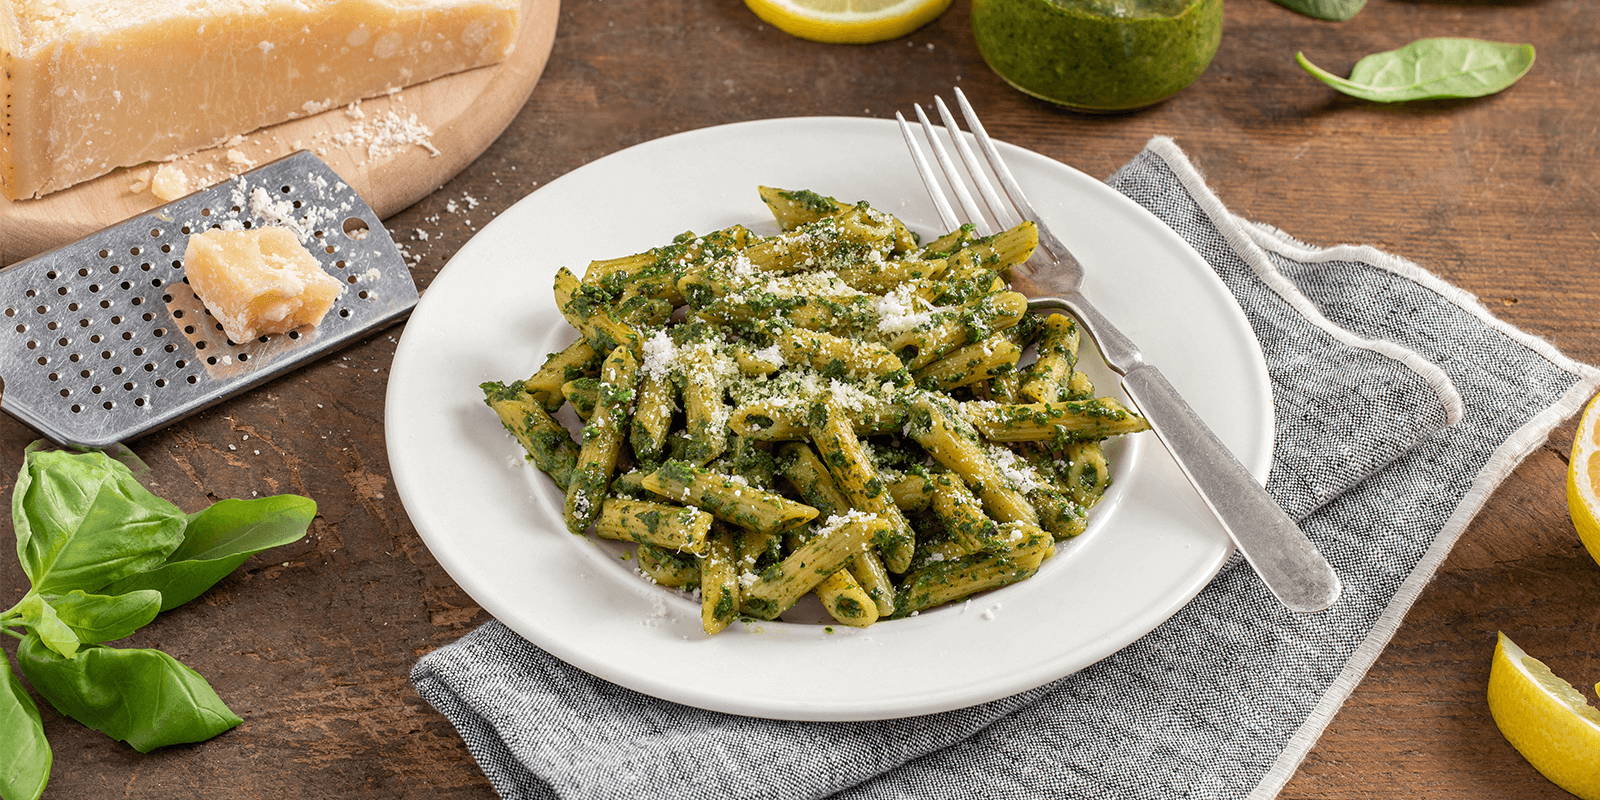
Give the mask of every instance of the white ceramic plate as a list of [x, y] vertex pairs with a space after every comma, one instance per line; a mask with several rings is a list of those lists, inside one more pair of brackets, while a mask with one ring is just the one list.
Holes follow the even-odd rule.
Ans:
[[[808, 187], [894, 212], [925, 235], [938, 226], [892, 121], [849, 118], [797, 118], [724, 125], [657, 139], [600, 159], [543, 187], [505, 211], [461, 249], [427, 290], [399, 345], [387, 394], [387, 443], [396, 485], [415, 526], [440, 563], [476, 601], [509, 627], [570, 664], [631, 689], [693, 706], [746, 715], [805, 720], [863, 720], [932, 713], [1001, 698], [1065, 676], [1117, 651], [1168, 618], [1210, 580], [1231, 551], [1228, 541], [1150, 433], [1111, 446], [1116, 481], [1085, 534], [1070, 543], [1033, 578], [957, 605], [861, 629], [778, 622], [740, 624], [710, 639], [700, 632], [698, 605], [686, 596], [646, 583], [617, 546], [568, 534], [561, 523], [562, 494], [521, 456], [480, 398], [479, 382], [520, 378], [574, 337], [552, 303], [551, 278], [556, 268], [648, 249], [685, 230], [707, 231], [738, 222], [773, 229], [754, 186]], [[1085, 174], [1029, 151], [1002, 144], [1002, 151], [1044, 219], [1088, 267], [1085, 292], [1140, 345], [1259, 479], [1267, 474], [1273, 430], [1269, 384], [1256, 340], [1237, 306], [1213, 273], [1178, 236], [1137, 205]], [[1108, 373], [1090, 371], [1103, 391], [1117, 385]], [[1082, 359], [1087, 369], [1100, 366], [1092, 353]]]

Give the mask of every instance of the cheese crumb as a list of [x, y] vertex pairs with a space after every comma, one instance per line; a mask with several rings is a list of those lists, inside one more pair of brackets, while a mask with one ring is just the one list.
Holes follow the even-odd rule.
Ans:
[[170, 202], [191, 193], [190, 177], [180, 168], [171, 163], [164, 163], [157, 168], [151, 178], [149, 186], [150, 190], [156, 197], [164, 202]]

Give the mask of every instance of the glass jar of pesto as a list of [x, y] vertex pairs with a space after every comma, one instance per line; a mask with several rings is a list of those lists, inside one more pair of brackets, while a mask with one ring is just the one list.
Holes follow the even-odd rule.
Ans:
[[1114, 112], [1142, 108], [1168, 98], [1196, 80], [1211, 62], [1221, 38], [1223, 0], [972, 0], [972, 26], [980, 52], [991, 68], [1020, 91], [1079, 111]]

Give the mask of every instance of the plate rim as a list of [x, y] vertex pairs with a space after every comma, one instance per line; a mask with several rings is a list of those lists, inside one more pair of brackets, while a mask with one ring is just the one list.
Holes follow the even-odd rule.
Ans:
[[[865, 709], [858, 704], [824, 701], [757, 701], [681, 686], [645, 670], [619, 673], [553, 636], [539, 636], [538, 625], [513, 625], [507, 618], [527, 621], [494, 592], [474, 589], [462, 576], [468, 565], [451, 548], [442, 546], [444, 536], [427, 531], [406, 486], [412, 483], [408, 462], [398, 450], [406, 437], [396, 421], [397, 398], [408, 381], [400, 380], [402, 364], [416, 344], [408, 343], [409, 323], [397, 346], [386, 391], [384, 419], [386, 450], [397, 493], [412, 525], [434, 559], [468, 596], [511, 630], [566, 663], [602, 680], [658, 698], [714, 711], [775, 719], [819, 721], [859, 721], [889, 719], [965, 708], [1008, 697], [1076, 673], [1130, 645], [1173, 616], [1213, 580], [1235, 550], [1230, 542], [1219, 549], [1212, 561], [1196, 571], [1180, 589], [1164, 596], [1150, 626], [1131, 625], [1131, 638], [1074, 649], [1071, 655], [1047, 660], [1027, 672], [984, 683], [982, 692], [964, 687], [900, 697], [885, 707], [881, 702]], [[673, 140], [758, 127], [794, 125], [861, 125], [894, 129], [894, 120], [847, 116], [800, 116], [756, 119], [695, 128], [639, 142], [578, 166], [521, 197], [462, 245], [433, 278], [428, 288], [436, 287], [456, 260], [472, 256], [474, 245], [515, 208], [542, 192], [556, 191], [586, 168]], [[1253, 346], [1252, 357], [1244, 360], [1263, 391], [1259, 424], [1263, 432], [1259, 452], [1241, 461], [1260, 483], [1265, 481], [1276, 443], [1272, 388], [1258, 338], [1237, 302], [1226, 305], [1224, 316]], [[1043, 162], [1044, 168], [1072, 172], [1099, 187], [1102, 195], [1170, 233], [1172, 242], [1206, 268], [1198, 273], [1229, 298], [1233, 294], [1192, 246], [1151, 212], [1093, 176], [1034, 150], [997, 139], [1008, 159], [1020, 155]], [[426, 290], [412, 317], [425, 313], [431, 292]], [[1064, 661], [1083, 661], [1060, 672], [1054, 665]]]

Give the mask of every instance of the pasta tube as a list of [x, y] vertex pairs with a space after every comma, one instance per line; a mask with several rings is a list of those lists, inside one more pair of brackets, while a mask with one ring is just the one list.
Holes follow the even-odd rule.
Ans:
[[987, 590], [1010, 584], [1031, 576], [1052, 550], [1052, 538], [1036, 527], [1022, 523], [1008, 523], [1000, 527], [999, 536], [1006, 546], [998, 552], [981, 551], [958, 559], [930, 563], [908, 574], [902, 584], [897, 597], [897, 616], [903, 616]]
[[1038, 345], [1038, 358], [1027, 370], [1021, 390], [1022, 394], [1034, 402], [1047, 403], [1065, 399], [1068, 383], [1076, 367], [1080, 335], [1076, 324], [1071, 318], [1063, 314], [1051, 314], [1042, 323], [1043, 330]]
[[602, 364], [599, 398], [593, 415], [583, 427], [583, 441], [566, 495], [565, 518], [569, 530], [577, 534], [583, 534], [598, 515], [619, 458], [623, 427], [627, 422], [635, 398], [638, 368], [637, 360], [629, 348], [616, 347]]
[[1094, 440], [1147, 430], [1149, 425], [1145, 418], [1131, 411], [1112, 398], [1101, 398], [1092, 400], [1023, 404], [967, 403], [964, 408], [973, 425], [987, 439], [998, 442], [1056, 441]]
[[697, 584], [700, 580], [699, 558], [669, 549], [641, 543], [636, 550], [636, 558], [640, 570], [657, 584], [671, 588], [682, 588]]
[[913, 405], [911, 421], [907, 424], [907, 432], [946, 468], [960, 475], [982, 500], [987, 512], [999, 522], [1023, 522], [1038, 526], [1038, 514], [1021, 492], [1013, 488], [1013, 481], [1007, 481], [998, 466], [983, 450], [970, 432], [959, 427], [945, 408], [923, 397]]
[[797, 600], [843, 566], [850, 557], [862, 551], [875, 539], [887, 532], [889, 523], [874, 515], [855, 512], [832, 518], [803, 544], [780, 562], [765, 570], [760, 577], [745, 590], [742, 598], [744, 612], [763, 619], [773, 619], [793, 605]]
[[695, 555], [703, 555], [706, 545], [706, 537], [712, 524], [712, 515], [698, 509], [610, 496], [603, 504], [596, 525], [596, 534], [605, 538], [653, 545]]
[[542, 401], [546, 410], [553, 413], [559, 408], [564, 398], [560, 388], [568, 381], [596, 375], [602, 358], [586, 340], [580, 339], [558, 352], [550, 355], [536, 372], [523, 382], [526, 389]]
[[567, 488], [580, 451], [569, 433], [545, 411], [543, 404], [519, 382], [510, 385], [489, 382], [481, 385], [487, 405], [496, 413], [502, 425], [522, 446], [530, 459], [562, 489]]
[[705, 557], [700, 561], [701, 613], [703, 630], [709, 635], [713, 635], [726, 628], [738, 612], [741, 602], [741, 591], [735, 562], [736, 552], [733, 532], [719, 528], [710, 534]]
[[909, 566], [915, 545], [914, 532], [893, 501], [886, 486], [861, 445], [849, 420], [831, 398], [813, 405], [811, 413], [811, 436], [824, 464], [853, 508], [879, 516], [888, 524], [881, 541], [877, 542], [885, 564], [891, 572], [904, 572]]
[[646, 489], [665, 498], [703, 509], [719, 519], [746, 529], [764, 533], [776, 533], [804, 524], [817, 516], [817, 509], [785, 498], [775, 493], [751, 487], [743, 479], [717, 474], [681, 461], [670, 461], [645, 477], [642, 482]]

